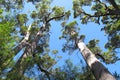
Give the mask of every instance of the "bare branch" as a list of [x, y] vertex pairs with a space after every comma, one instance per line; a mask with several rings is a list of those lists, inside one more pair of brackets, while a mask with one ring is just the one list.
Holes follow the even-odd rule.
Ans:
[[41, 67], [40, 64], [37, 64], [41, 72], [44, 72], [48, 79], [50, 80], [50, 75], [51, 73]]

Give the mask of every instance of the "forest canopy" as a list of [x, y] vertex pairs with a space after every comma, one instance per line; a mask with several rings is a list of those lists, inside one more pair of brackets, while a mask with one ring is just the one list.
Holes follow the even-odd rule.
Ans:
[[[119, 0], [70, 0], [72, 3], [72, 7], [68, 9], [64, 8], [68, 6], [63, 6], [55, 5], [55, 0], [0, 0], [0, 79], [11, 80], [96, 80], [96, 79], [100, 80], [105, 79], [110, 80], [120, 80], [120, 75], [116, 72], [112, 73], [103, 65], [115, 65], [116, 62], [119, 62], [120, 58], [119, 54], [120, 46], [120, 2]], [[88, 25], [91, 23], [97, 26], [94, 27], [96, 30], [99, 25], [99, 29], [100, 33], [103, 32], [106, 36], [107, 40], [106, 43], [102, 44], [104, 46], [104, 50], [100, 45], [100, 40], [105, 40], [101, 39], [92, 38], [88, 41], [86, 35], [81, 33], [82, 29], [80, 27], [86, 25], [89, 30], [90, 28], [92, 33], [92, 27]], [[71, 56], [75, 59], [74, 55], [80, 58], [78, 60], [79, 64], [76, 65], [74, 60], [70, 59], [64, 60], [64, 64], [61, 60], [67, 56]], [[58, 31], [56, 34], [52, 31]], [[50, 42], [53, 37], [53, 43]], [[105, 75], [109, 78], [106, 79]], [[83, 32], [87, 33], [87, 30]], [[89, 36], [93, 36], [90, 33]], [[101, 69], [104, 72], [100, 72]], [[86, 44], [86, 39], [88, 42]], [[62, 63], [58, 65], [57, 63]], [[102, 76], [97, 76], [101, 74]], [[108, 72], [105, 74], [103, 73]], [[56, 39], [57, 36], [57, 41]]]

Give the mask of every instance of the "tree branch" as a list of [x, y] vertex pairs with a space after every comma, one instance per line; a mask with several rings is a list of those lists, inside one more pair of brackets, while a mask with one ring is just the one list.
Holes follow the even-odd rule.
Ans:
[[90, 17], [98, 17], [102, 16], [115, 15], [120, 15], [119, 11], [113, 10], [112, 9], [109, 13], [103, 14], [99, 14], [91, 15], [83, 11], [82, 13], [89, 16]]
[[29, 51], [27, 49], [29, 48], [25, 48], [24, 54], [23, 52], [22, 54], [18, 60], [17, 62], [16, 60], [16, 62], [12, 68], [8, 73], [11, 73], [12, 72], [17, 68], [21, 75], [25, 74], [24, 73], [24, 70], [23, 69], [19, 69], [25, 67], [26, 64], [23, 65], [25, 66], [21, 67], [21, 62], [23, 58], [24, 57], [25, 59], [24, 55], [25, 57], [27, 53], [25, 52]]
[[95, 56], [99, 56], [103, 61], [107, 60], [99, 53], [95, 53]]
[[27, 33], [24, 39], [27, 40], [28, 40], [30, 35], [31, 23], [28, 28]]
[[95, 0], [97, 1], [105, 6], [106, 9], [108, 9], [107, 5], [100, 0]]
[[40, 64], [37, 63], [38, 66], [41, 72], [44, 72], [45, 74], [48, 78], [50, 80], [50, 76], [48, 76], [52, 73], [50, 73], [46, 70], [41, 67]]
[[[19, 68], [20, 66], [24, 66], [20, 64], [22, 59], [26, 58], [28, 53], [29, 55], [28, 56], [32, 55], [29, 53], [34, 53], [35, 50], [38, 42], [39, 42], [40, 37], [41, 39], [42, 34], [42, 30], [40, 29], [36, 35], [35, 40], [34, 38], [33, 42], [29, 43], [28, 47], [26, 44], [28, 42], [26, 42], [28, 38], [28, 36], [31, 34], [27, 33], [29, 34], [25, 34], [27, 35], [26, 38], [23, 39], [19, 45], [20, 46], [18, 46], [15, 48], [13, 48], [17, 51], [16, 52], [20, 51], [22, 48], [26, 47], [24, 52], [18, 60], [17, 62], [13, 67], [11, 71], [8, 72], [12, 72], [14, 69], [15, 68]], [[25, 70], [21, 70], [22, 74]], [[30, 28], [30, 26], [28, 29], [29, 32]], [[42, 27], [45, 26], [44, 24]], [[16, 49], [17, 49], [18, 50], [16, 50]]]
[[115, 1], [116, 0], [108, 0], [112, 5], [115, 9], [115, 10], [119, 11], [120, 10], [117, 5]]
[[23, 40], [13, 49], [14, 53], [15, 54], [16, 54], [23, 48], [27, 45], [29, 45], [29, 43], [27, 42], [29, 38], [30, 35], [31, 23], [28, 28], [27, 33]]
[[51, 18], [46, 21], [46, 23], [48, 23], [52, 20], [61, 18], [62, 17], [66, 15], [64, 14], [60, 16], [56, 16]]
[[[60, 18], [64, 16], [64, 13], [63, 15], [55, 17], [53, 17], [47, 20], [45, 24], [41, 25], [43, 26], [41, 27], [40, 28], [36, 35], [35, 34], [35, 38], [31, 43], [27, 43], [28, 39], [29, 41], [30, 31], [29, 33], [31, 26], [31, 24], [28, 28], [27, 33], [23, 40], [17, 45], [19, 46], [17, 46], [13, 49], [15, 52], [16, 55], [22, 48], [26, 47], [26, 48], [24, 52], [17, 62], [10, 72], [14, 69], [13, 68], [18, 67], [20, 67], [17, 65], [24, 66], [18, 63], [21, 63], [21, 60], [25, 58], [27, 57], [25, 57], [26, 53], [29, 54], [30, 57], [30, 53], [34, 53], [37, 45], [39, 41], [42, 36], [44, 31], [46, 28], [47, 22], [48, 24], [51, 20]], [[45, 73], [49, 80], [50, 80], [50, 76], [49, 75], [50, 73], [42, 68], [40, 68], [42, 67], [38, 65], [40, 70]], [[30, 47], [27, 47], [27, 45], [25, 44], [30, 44], [28, 45]], [[20, 71], [23, 72], [24, 72], [24, 70]], [[27, 67], [26, 65], [25, 67]]]

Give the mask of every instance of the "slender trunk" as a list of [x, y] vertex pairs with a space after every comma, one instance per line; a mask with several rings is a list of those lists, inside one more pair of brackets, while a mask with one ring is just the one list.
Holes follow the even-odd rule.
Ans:
[[27, 45], [29, 45], [29, 43], [27, 42], [29, 39], [30, 34], [31, 24], [30, 24], [27, 31], [26, 35], [23, 39], [13, 50], [15, 55], [19, 52], [22, 50], [20, 49], [22, 49]]
[[[15, 65], [11, 71], [8, 72], [12, 72], [14, 69], [18, 69], [18, 71], [21, 77], [22, 75], [23, 77], [25, 70], [25, 69], [27, 66], [26, 62], [24, 61], [28, 56], [32, 56], [32, 52], [33, 54], [36, 48], [37, 44], [42, 36], [42, 32], [40, 29], [36, 35], [36, 38], [32, 41], [34, 42], [32, 42], [27, 45], [25, 44], [28, 42], [26, 42], [29, 38], [30, 33], [28, 32], [27, 31], [27, 35], [25, 37], [17, 47], [15, 48], [16, 52], [19, 52], [21, 49], [25, 47], [25, 51], [24, 52]], [[29, 29], [27, 30], [29, 31]], [[14, 53], [16, 54], [18, 53]], [[24, 65], [23, 66], [23, 64], [24, 64]]]
[[[23, 63], [27, 63], [24, 61], [25, 59], [26, 58], [29, 56], [33, 56], [34, 53], [36, 49], [37, 45], [38, 44], [40, 39], [43, 35], [43, 32], [45, 32], [47, 28], [46, 25], [52, 20], [63, 17], [64, 15], [64, 14], [60, 16], [56, 16], [49, 19], [45, 22], [46, 23], [41, 26], [43, 27], [40, 27], [40, 28], [36, 35], [35, 34], [35, 39], [30, 43], [26, 42], [29, 40], [30, 33], [31, 25], [29, 27], [27, 33], [25, 37], [20, 43], [21, 44], [17, 44], [19, 45], [17, 46], [13, 49], [15, 54], [16, 54], [25, 47], [25, 51], [21, 57], [20, 57], [18, 61], [15, 65], [14, 67], [17, 69], [17, 67], [21, 68], [19, 70], [21, 76], [24, 75], [25, 69], [29, 66], [26, 64], [23, 65]], [[48, 73], [50, 73], [46, 71], [40, 67], [39, 67], [42, 72], [46, 72], [45, 73], [47, 76], [49, 80], [50, 80]], [[27, 53], [28, 55], [27, 57]], [[12, 70], [11, 71], [12, 73]]]
[[92, 72], [96, 79], [97, 80], [116, 80], [114, 77], [108, 70], [95, 56], [87, 47], [84, 43], [84, 42], [81, 41], [77, 43], [78, 48], [80, 49], [81, 53], [85, 60], [87, 64]]

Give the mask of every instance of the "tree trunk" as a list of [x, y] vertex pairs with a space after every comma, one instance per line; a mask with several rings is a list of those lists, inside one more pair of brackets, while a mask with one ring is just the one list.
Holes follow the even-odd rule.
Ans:
[[108, 70], [95, 56], [87, 47], [84, 43], [84, 42], [81, 41], [77, 43], [78, 48], [80, 49], [81, 53], [84, 58], [86, 62], [93, 74], [96, 79], [97, 80], [116, 80], [114, 77]]

